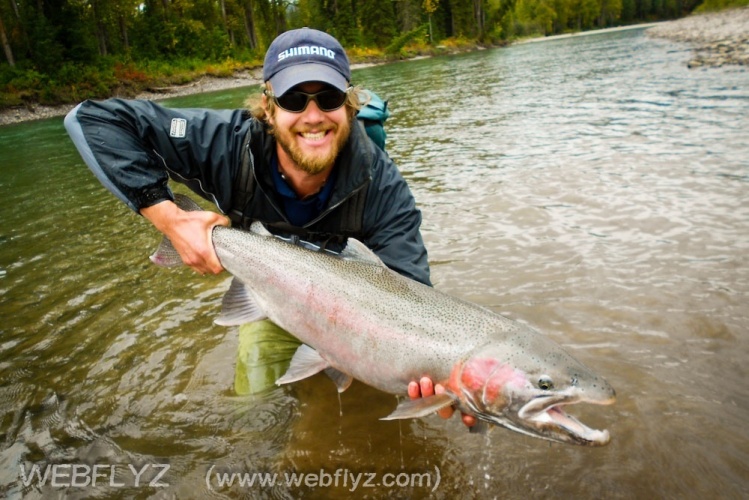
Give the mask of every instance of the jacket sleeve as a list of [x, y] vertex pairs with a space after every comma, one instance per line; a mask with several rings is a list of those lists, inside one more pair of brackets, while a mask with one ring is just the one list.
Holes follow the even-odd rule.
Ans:
[[199, 195], [213, 202], [224, 212], [228, 211], [231, 201], [231, 185], [239, 162], [242, 140], [247, 129], [244, 123], [248, 121], [241, 111], [218, 111], [202, 109], [169, 109], [149, 101], [132, 101], [112, 99], [105, 101], [85, 101], [72, 110], [65, 118], [65, 127], [86, 164], [103, 185], [136, 212], [164, 200], [173, 198], [167, 184], [169, 178], [187, 185]]
[[421, 212], [416, 206], [413, 194], [392, 160], [380, 151], [377, 163], [378, 167], [374, 171], [367, 198], [367, 208], [364, 214], [364, 226], [367, 234], [364, 242], [388, 267], [405, 276], [431, 286], [427, 251], [420, 232]]

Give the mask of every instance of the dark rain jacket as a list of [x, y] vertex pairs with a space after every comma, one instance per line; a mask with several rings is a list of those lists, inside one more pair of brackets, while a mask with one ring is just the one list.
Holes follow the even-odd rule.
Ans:
[[[355, 120], [352, 125], [350, 138], [338, 157], [336, 182], [327, 206], [317, 218], [301, 228], [291, 226], [282, 209], [282, 204], [273, 184], [270, 167], [275, 150], [275, 139], [267, 133], [265, 125], [241, 110], [170, 109], [151, 102], [112, 99], [105, 101], [85, 101], [72, 110], [65, 119], [66, 128], [83, 159], [102, 184], [135, 211], [174, 198], [168, 185], [169, 178], [186, 186], [246, 227], [250, 221], [259, 220], [277, 234], [294, 234], [318, 244], [332, 241], [328, 248], [342, 247], [342, 238], [354, 236], [374, 251], [388, 267], [406, 276], [426, 284], [430, 284], [426, 250], [420, 232], [421, 215], [409, 188], [391, 159], [367, 137], [362, 126]], [[236, 206], [244, 189], [250, 189], [242, 199], [247, 202], [244, 207]]]

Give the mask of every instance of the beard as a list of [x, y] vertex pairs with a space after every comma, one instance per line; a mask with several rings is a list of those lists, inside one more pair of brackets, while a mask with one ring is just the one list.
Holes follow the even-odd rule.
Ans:
[[297, 134], [308, 131], [307, 130], [295, 128], [291, 129], [284, 129], [274, 128], [273, 132], [277, 142], [281, 147], [302, 171], [313, 175], [318, 174], [333, 166], [338, 156], [348, 139], [351, 131], [350, 118], [339, 125], [334, 124], [327, 128], [326, 132], [330, 131], [335, 135], [334, 140], [330, 148], [327, 152], [314, 153], [312, 154], [303, 150], [296, 141]]

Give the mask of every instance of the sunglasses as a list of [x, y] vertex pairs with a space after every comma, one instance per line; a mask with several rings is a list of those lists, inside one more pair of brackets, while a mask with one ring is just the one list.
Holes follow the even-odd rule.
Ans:
[[300, 113], [305, 110], [310, 100], [314, 100], [319, 109], [324, 112], [329, 112], [337, 110], [344, 104], [351, 86], [345, 92], [335, 89], [328, 89], [313, 93], [291, 90], [280, 96], [276, 96], [271, 90], [264, 90], [265, 95], [273, 99], [276, 104], [283, 110], [294, 113]]

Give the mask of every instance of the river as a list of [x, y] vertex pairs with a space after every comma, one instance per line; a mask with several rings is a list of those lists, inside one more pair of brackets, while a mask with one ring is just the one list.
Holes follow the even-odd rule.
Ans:
[[[355, 70], [353, 78], [391, 101], [387, 148], [411, 185], [424, 217], [423, 231], [437, 288], [531, 325], [559, 343], [612, 384], [619, 396], [614, 406], [570, 409], [586, 423], [610, 431], [613, 441], [600, 449], [554, 444], [497, 428], [485, 435], [469, 434], [458, 420], [378, 421], [395, 407], [395, 398], [357, 383], [339, 397], [328, 378], [319, 376], [257, 396], [237, 396], [233, 389], [237, 331], [213, 325], [229, 277], [199, 277], [187, 269], [163, 270], [146, 259], [159, 240], [156, 231], [109, 195], [89, 173], [67, 137], [60, 118], [0, 128], [0, 493], [8, 498], [404, 498], [747, 498], [749, 492], [749, 301], [749, 72], [738, 67], [688, 70], [689, 46], [647, 38], [642, 29], [569, 38]], [[252, 87], [169, 100], [171, 106], [238, 107]], [[248, 473], [244, 485], [221, 483], [233, 473]]]

